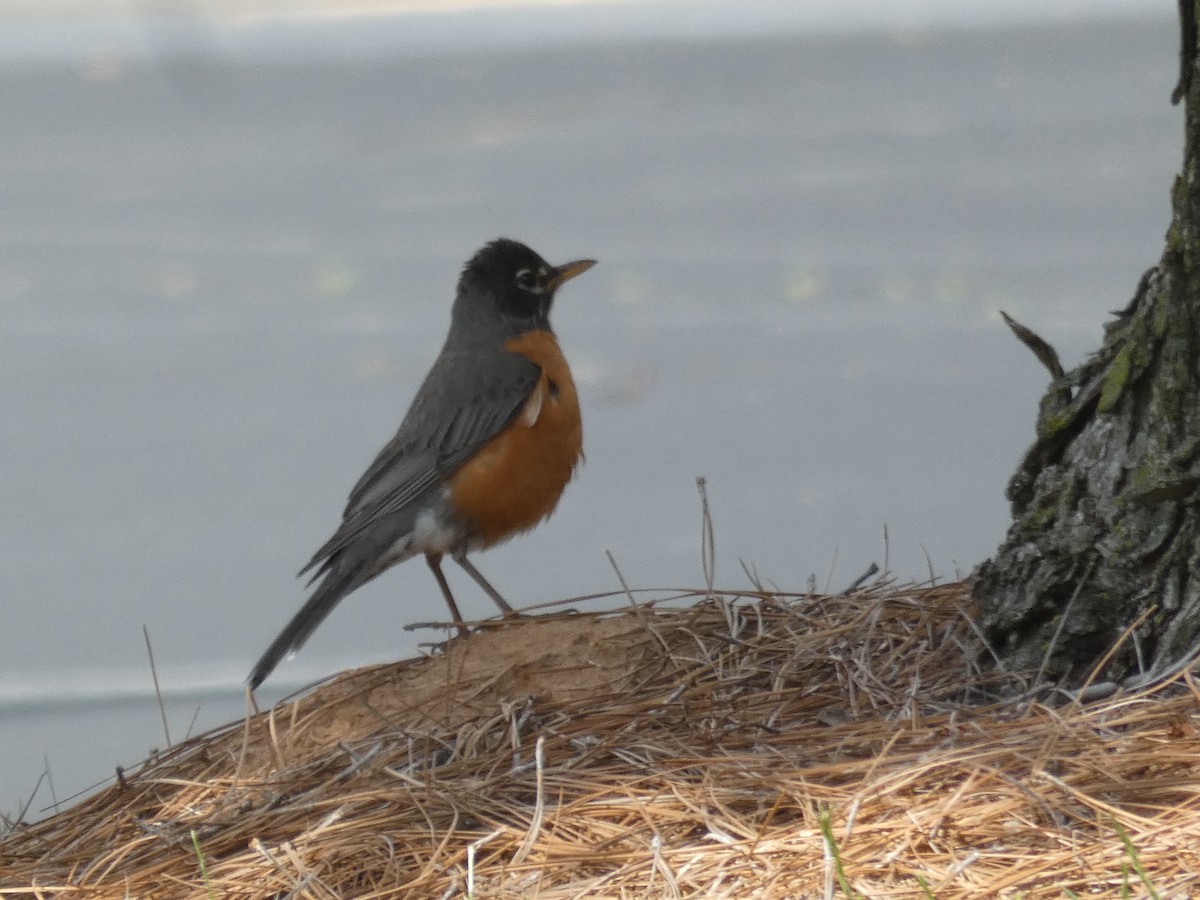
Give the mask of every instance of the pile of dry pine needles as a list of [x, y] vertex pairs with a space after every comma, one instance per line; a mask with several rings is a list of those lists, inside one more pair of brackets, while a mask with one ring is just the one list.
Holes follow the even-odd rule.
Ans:
[[842, 595], [698, 592], [689, 607], [632, 606], [607, 614], [551, 614], [484, 629], [425, 658], [346, 673], [296, 701], [187, 742], [80, 805], [0, 839], [0, 896], [418, 898], [702, 897], [706, 898], [937, 897], [1189, 896], [1200, 893], [1200, 698], [1188, 671], [1151, 690], [1084, 706], [978, 702], [989, 690], [962, 583], [923, 588], [878, 586]]

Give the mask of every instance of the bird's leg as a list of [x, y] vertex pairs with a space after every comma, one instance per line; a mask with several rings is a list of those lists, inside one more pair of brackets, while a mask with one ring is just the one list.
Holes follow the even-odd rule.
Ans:
[[430, 553], [426, 555], [426, 560], [436, 579], [452, 615], [453, 620], [460, 634], [465, 637], [470, 633], [463, 620], [441, 568], [441, 554]]
[[460, 552], [452, 554], [455, 561], [467, 572], [502, 611], [506, 617], [514, 614], [513, 608], [494, 587], [490, 584], [473, 564], [467, 558], [465, 553]]

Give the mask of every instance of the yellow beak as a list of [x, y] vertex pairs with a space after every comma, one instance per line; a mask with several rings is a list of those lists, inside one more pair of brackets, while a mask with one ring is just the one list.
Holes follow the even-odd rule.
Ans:
[[563, 264], [552, 269], [552, 276], [549, 282], [549, 287], [552, 292], [567, 281], [581, 274], [594, 266], [597, 261], [589, 259], [580, 259]]

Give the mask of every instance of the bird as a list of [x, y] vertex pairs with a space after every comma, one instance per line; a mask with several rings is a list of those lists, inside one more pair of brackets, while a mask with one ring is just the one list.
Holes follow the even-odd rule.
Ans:
[[442, 557], [449, 554], [508, 617], [514, 609], [468, 559], [467, 554], [493, 546], [548, 519], [582, 460], [582, 425], [578, 396], [571, 372], [549, 321], [557, 289], [596, 264], [594, 259], [579, 259], [554, 267], [523, 243], [503, 237], [484, 245], [465, 265], [458, 280], [447, 337], [396, 432], [351, 490], [340, 525], [298, 574], [313, 573], [308, 585], [317, 585], [305, 603], [257, 661], [246, 682], [256, 690], [284, 657], [296, 652], [343, 598], [396, 564], [423, 553], [461, 636], [469, 633], [442, 570]]

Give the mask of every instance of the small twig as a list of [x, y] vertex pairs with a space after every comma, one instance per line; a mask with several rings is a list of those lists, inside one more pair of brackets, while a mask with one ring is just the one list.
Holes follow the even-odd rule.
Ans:
[[1140, 638], [1135, 631], [1132, 633], [1131, 638], [1138, 667], [1138, 674], [1144, 676], [1146, 671], [1146, 667]]
[[849, 839], [852, 833], [855, 820], [861, 804], [862, 796], [856, 796], [852, 801], [848, 809], [846, 817], [845, 834], [845, 839]]
[[51, 797], [51, 804], [53, 808], [57, 810], [59, 805], [54, 784], [51, 770], [47, 753], [43, 753], [44, 774]]
[[[670, 891], [669, 897], [681, 897], [679, 882], [662, 854], [662, 840], [660, 834], [655, 833], [650, 842], [652, 857], [651, 877], [647, 885], [648, 889], [653, 883], [653, 876], [655, 872], [661, 875]], [[660, 891], [659, 896], [663, 895]]]
[[165, 706], [160, 688], [154, 656], [147, 626], [143, 622], [143, 633], [153, 681], [155, 693], [165, 737], [167, 750], [172, 746]]
[[183, 739], [185, 743], [187, 741], [193, 736], [193, 730], [200, 714], [202, 707], [197, 705], [189, 722]]
[[739, 558], [739, 563], [744, 573], [747, 577], [754, 589], [761, 594], [768, 593], [756, 569], [753, 565], [746, 562], [744, 558]]
[[879, 566], [873, 562], [860, 576], [853, 581], [847, 589], [843, 591], [843, 596], [850, 596], [866, 581], [880, 571]]
[[[405, 632], [414, 632], [420, 630], [429, 630], [446, 631], [455, 627], [456, 623], [436, 620], [418, 621], [407, 623], [401, 627]], [[476, 624], [468, 621], [466, 624], [469, 626]], [[435, 642], [432, 646], [437, 646], [441, 642]]]
[[1164, 682], [1181, 673], [1187, 674], [1186, 670], [1190, 669], [1200, 656], [1200, 646], [1191, 652], [1170, 665], [1160, 669], [1153, 667], [1147, 672], [1129, 676], [1121, 682], [1120, 687], [1127, 691], [1139, 690], [1155, 682]]
[[622, 574], [611, 550], [606, 549], [605, 553], [617, 577], [620, 584], [628, 599], [631, 606], [636, 606], [637, 604], [632, 592]]
[[1051, 657], [1060, 637], [1072, 608], [1092, 574], [1096, 564], [1095, 557], [1089, 563], [1087, 568], [1064, 609], [1060, 615], [1059, 621], [1052, 636], [1033, 681], [1032, 689], [1036, 691], [1049, 664]]
[[979, 641], [982, 647], [987, 650], [993, 661], [998, 671], [1003, 672], [1007, 671], [1005, 663], [979, 626], [969, 614], [963, 609], [959, 609], [960, 615]]
[[702, 476], [696, 478], [696, 485], [701, 498], [702, 512], [702, 524], [701, 545], [702, 567], [705, 579], [706, 590], [710, 599], [713, 595], [715, 579], [715, 533], [706, 488], [706, 479]]
[[338, 741], [338, 747], [345, 752], [351, 761], [350, 765], [340, 772], [333, 776], [330, 783], [336, 783], [344, 780], [355, 774], [374, 759], [380, 752], [384, 750], [386, 745], [384, 741], [380, 740], [373, 745], [363, 754], [358, 753], [343, 741]]
[[260, 838], [254, 836], [249, 843], [250, 849], [257, 853], [274, 866], [277, 871], [291, 882], [293, 894], [298, 893], [304, 885], [304, 879], [297, 879], [297, 873], [293, 869], [286, 866], [267, 848]]
[[486, 844], [503, 833], [503, 829], [496, 829], [487, 835], [467, 845], [467, 890], [466, 895], [469, 900], [474, 900], [475, 874], [475, 863], [477, 851]]
[[958, 876], [969, 866], [979, 859], [980, 854], [977, 849], [973, 849], [965, 856], [950, 866], [941, 884], [947, 884]]
[[1028, 347], [1035, 356], [1047, 369], [1054, 379], [1064, 378], [1065, 373], [1055, 349], [1047, 342], [1030, 329], [1015, 320], [1001, 309], [1000, 314], [1005, 322], [1019, 340]]
[[451, 882], [442, 893], [440, 900], [450, 900], [458, 891], [459, 885], [458, 878], [458, 874], [454, 872]]
[[258, 714], [257, 704], [252, 690], [248, 684], [244, 685], [245, 700], [242, 733], [242, 738], [236, 764], [230, 786], [231, 791], [235, 789], [240, 780], [243, 771], [250, 742], [250, 726], [252, 717]]
[[927, 547], [922, 542], [920, 545], [926, 562], [929, 575], [929, 583], [932, 587], [937, 585], [938, 577], [936, 573]]
[[519, 865], [528, 856], [539, 837], [545, 811], [544, 782], [545, 738], [543, 734], [537, 738], [535, 749], [535, 805], [531, 822], [525, 837], [512, 858], [512, 866]]
[[1093, 668], [1085, 681], [1078, 691], [1078, 695], [1082, 698], [1087, 693], [1093, 682], [1105, 668], [1125, 641], [1132, 633], [1138, 627], [1151, 615], [1157, 610], [1157, 604], [1151, 604], [1126, 628], [1102, 658]]
[[1081, 704], [1107, 698], [1116, 694], [1120, 687], [1117, 683], [1109, 681], [1091, 683], [1073, 692], [1066, 692], [1073, 702]]
[[[47, 778], [49, 771], [47, 766], [39, 777], [28, 799], [22, 807], [13, 823], [14, 826], [23, 823], [28, 812], [35, 798], [43, 780]], [[53, 801], [55, 806], [57, 806], [57, 801]]]

